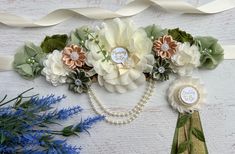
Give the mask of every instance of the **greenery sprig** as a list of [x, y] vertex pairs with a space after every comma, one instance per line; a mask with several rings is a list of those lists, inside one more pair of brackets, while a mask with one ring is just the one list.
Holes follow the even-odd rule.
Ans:
[[99, 35], [95, 34], [97, 35], [93, 35], [89, 29], [89, 28], [85, 29], [84, 30], [84, 31], [87, 35], [89, 39], [89, 41], [93, 41], [98, 46], [99, 50], [97, 53], [102, 53], [103, 57], [104, 55], [104, 60], [103, 58], [102, 62], [107, 61], [109, 61], [111, 58], [111, 56], [110, 56], [105, 48], [106, 47], [102, 44], [101, 43], [98, 38], [99, 38]]

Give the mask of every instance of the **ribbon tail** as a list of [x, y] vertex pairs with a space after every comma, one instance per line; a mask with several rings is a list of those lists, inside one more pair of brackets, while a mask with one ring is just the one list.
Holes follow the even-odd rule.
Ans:
[[[185, 154], [208, 154], [208, 152], [205, 140], [201, 122], [199, 114], [197, 111], [192, 114], [187, 117], [189, 118], [182, 117], [186, 114], [183, 114], [179, 113], [177, 124], [174, 135], [173, 140], [171, 151], [171, 154], [176, 154], [180, 153]], [[183, 124], [181, 123], [184, 122], [185, 122], [183, 126], [182, 124], [179, 128], [179, 123]], [[186, 118], [186, 122], [185, 120]]]
[[[178, 143], [178, 138], [179, 128], [176, 127], [175, 129], [175, 133], [174, 134], [172, 146], [171, 150], [171, 154], [176, 154], [177, 153]], [[178, 119], [179, 119], [180, 115], [179, 113]]]

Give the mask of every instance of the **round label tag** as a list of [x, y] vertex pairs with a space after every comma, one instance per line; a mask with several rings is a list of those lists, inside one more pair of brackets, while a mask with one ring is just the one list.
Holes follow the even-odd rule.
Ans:
[[111, 57], [114, 62], [119, 64], [122, 63], [126, 62], [126, 61], [128, 58], [128, 53], [126, 49], [121, 47], [117, 47], [113, 49], [111, 53]]
[[188, 87], [185, 87], [180, 90], [180, 94], [179, 96], [180, 98], [183, 102], [184, 103], [188, 105], [192, 105], [196, 103], [197, 102], [199, 98], [199, 94], [196, 88], [190, 86], [186, 86]]

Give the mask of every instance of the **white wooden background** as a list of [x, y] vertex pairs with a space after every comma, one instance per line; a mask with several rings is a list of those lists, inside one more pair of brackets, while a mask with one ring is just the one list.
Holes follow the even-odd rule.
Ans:
[[[162, 83], [158, 83], [156, 87], [154, 95], [149, 102], [140, 117], [131, 124], [123, 126], [116, 126], [110, 125], [104, 122], [97, 124], [90, 132], [91, 136], [83, 134], [79, 137], [70, 138], [68, 142], [72, 144], [82, 146], [82, 153], [87, 154], [108, 154], [112, 153], [117, 154], [166, 154], [170, 152], [177, 117], [177, 113], [171, 109], [165, 98], [165, 94], [170, 81]], [[230, 61], [226, 60], [216, 70], [210, 71], [200, 71], [197, 74], [205, 83], [208, 93], [207, 103], [201, 111], [201, 117], [206, 138], [208, 149], [211, 154], [230, 154], [235, 153], [235, 87], [234, 83], [235, 75], [235, 61]], [[153, 23], [170, 28], [178, 27], [195, 35], [211, 35], [219, 39], [222, 44], [235, 44], [235, 9], [218, 14], [212, 15], [185, 15], [167, 12], [155, 6], [154, 6], [131, 18], [140, 26], [145, 26]], [[126, 0], [114, 0], [112, 1], [104, 0], [10, 0], [0, 0], [0, 11], [12, 13], [33, 19], [37, 19], [58, 8], [73, 7], [100, 7], [115, 10], [126, 4]], [[0, 54], [14, 54], [16, 48], [20, 46], [26, 41], [31, 41], [36, 43], [40, 43], [46, 35], [50, 35], [60, 33], [68, 33], [77, 27], [87, 24], [92, 25], [99, 24], [101, 21], [90, 20], [83, 17], [73, 18], [63, 23], [53, 27], [41, 28], [12, 28], [0, 24]], [[7, 93], [11, 96], [13, 96], [31, 87], [35, 87], [34, 92], [42, 95], [52, 93], [59, 95], [65, 94], [69, 97], [57, 107], [64, 107], [80, 105], [85, 109], [82, 115], [83, 117], [94, 114], [90, 106], [86, 95], [79, 96], [67, 91], [67, 86], [57, 87], [53, 87], [46, 82], [43, 78], [39, 78], [34, 81], [27, 81], [18, 76], [15, 72], [0, 72], [0, 97]], [[132, 108], [138, 101], [144, 90], [144, 86], [132, 92], [125, 94], [113, 94], [107, 93], [104, 89], [96, 87], [97, 95], [101, 97], [104, 103], [111, 108], [128, 109]], [[64, 125], [79, 122], [81, 117], [77, 116], [67, 122], [62, 122]], [[197, 4], [196, 0], [189, 0], [193, 4]], [[209, 0], [198, 1], [202, 4]]]

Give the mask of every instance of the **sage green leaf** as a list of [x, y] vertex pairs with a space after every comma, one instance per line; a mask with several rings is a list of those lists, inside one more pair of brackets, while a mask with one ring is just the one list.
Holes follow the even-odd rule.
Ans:
[[200, 141], [205, 142], [205, 138], [203, 132], [200, 130], [196, 128], [192, 128], [192, 132], [194, 136], [200, 140]]
[[188, 42], [192, 45], [194, 43], [194, 39], [191, 34], [187, 33], [186, 32], [181, 30], [178, 28], [174, 29], [169, 29], [168, 31], [168, 35], [171, 35], [173, 39], [179, 42], [185, 43], [183, 42]]
[[15, 55], [13, 65], [14, 70], [20, 74], [20, 75], [26, 79], [32, 79], [39, 75], [43, 67], [42, 62], [42, 61], [46, 55], [42, 52], [42, 49], [38, 46], [37, 46], [30, 42], [27, 42], [25, 45], [17, 49], [17, 53]]
[[192, 116], [189, 114], [186, 114], [182, 115], [182, 116], [178, 118], [177, 127], [178, 128], [182, 127], [183, 126], [187, 123], [188, 119]]
[[152, 40], [158, 39], [160, 37], [164, 35], [166, 35], [168, 30], [167, 29], [163, 29], [159, 26], [157, 26], [154, 24], [149, 26], [148, 26], [144, 28], [146, 32], [148, 37]]
[[203, 68], [209, 69], [213, 69], [217, 67], [220, 62], [224, 59], [224, 51], [220, 44], [219, 45], [218, 40], [212, 37], [208, 36], [203, 37], [197, 36], [199, 37], [195, 37], [196, 42], [199, 47], [199, 49], [201, 53], [200, 61], [201, 63], [200, 67]]
[[41, 42], [41, 47], [43, 51], [43, 52], [48, 53], [50, 53], [54, 51], [55, 50], [62, 50], [66, 45], [68, 37], [66, 34], [62, 34], [64, 35], [60, 35], [46, 36], [46, 37], [42, 43]]
[[89, 27], [85, 26], [83, 26], [79, 28], [74, 31], [71, 32], [68, 42], [68, 44], [74, 44], [84, 46], [85, 39], [86, 41], [88, 38], [86, 32], [85, 34], [85, 30]]
[[26, 42], [25, 45], [25, 50], [26, 54], [30, 57], [35, 57], [38, 53], [42, 53], [42, 51], [41, 47], [35, 45], [31, 42]]
[[18, 66], [17, 65], [17, 69], [19, 69], [19, 73], [20, 71], [23, 76], [32, 77], [33, 76], [33, 72], [32, 67], [28, 64], [23, 64]]
[[182, 152], [186, 151], [187, 147], [188, 149], [189, 143], [188, 141], [184, 141], [182, 144], [181, 142], [178, 148], [177, 154], [184, 153]]
[[29, 57], [25, 51], [25, 47], [21, 47], [17, 49], [16, 52], [15, 56], [14, 57], [14, 65], [20, 65], [26, 63], [26, 61]]

